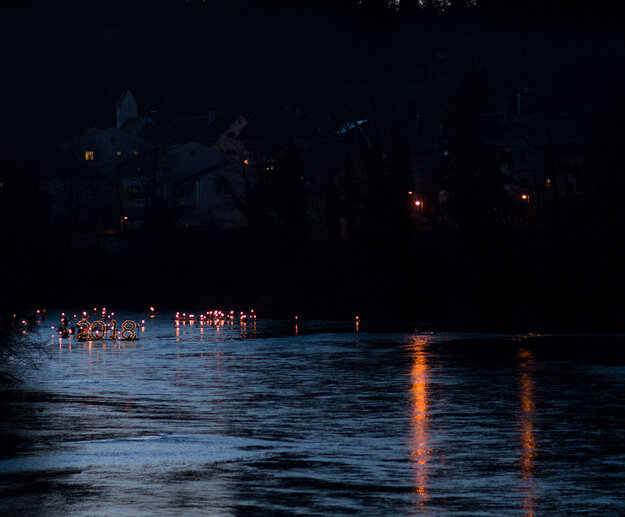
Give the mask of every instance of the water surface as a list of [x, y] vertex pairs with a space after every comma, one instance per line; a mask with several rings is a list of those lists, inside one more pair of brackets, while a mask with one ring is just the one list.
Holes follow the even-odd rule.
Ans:
[[[184, 325], [176, 330], [169, 316], [148, 319], [138, 342], [73, 342], [40, 330], [50, 353], [37, 370], [29, 371], [24, 386], [3, 395], [1, 429], [7, 445], [0, 461], [0, 513], [30, 515], [355, 515], [625, 515], [625, 338], [581, 336], [500, 336], [410, 332], [394, 333], [367, 332], [366, 325], [313, 322], [262, 322], [219, 327]], [[127, 314], [137, 321], [146, 315]]]

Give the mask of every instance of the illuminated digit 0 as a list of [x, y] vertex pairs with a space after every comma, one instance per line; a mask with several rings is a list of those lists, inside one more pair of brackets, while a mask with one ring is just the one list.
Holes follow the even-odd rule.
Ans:
[[106, 324], [102, 321], [98, 320], [91, 323], [90, 334], [91, 339], [95, 340], [99, 340], [103, 339], [106, 333]]

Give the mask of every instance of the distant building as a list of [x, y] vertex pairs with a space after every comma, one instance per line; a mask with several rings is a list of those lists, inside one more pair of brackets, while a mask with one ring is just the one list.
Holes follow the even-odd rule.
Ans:
[[160, 133], [159, 128], [152, 116], [158, 113], [154, 111], [149, 114], [138, 116], [138, 109], [137, 104], [131, 92], [126, 89], [116, 104], [116, 126], [117, 128], [141, 137], [150, 141], [157, 141], [160, 137]]
[[84, 163], [91, 168], [105, 174], [113, 174], [117, 166], [144, 153], [148, 152], [154, 149], [156, 145], [130, 132], [114, 127], [104, 129], [90, 128], [82, 135], [67, 143], [64, 147], [71, 152], [74, 158]]
[[[238, 228], [248, 226], [250, 214], [257, 209], [258, 192], [272, 183], [279, 167], [296, 180], [290, 186], [302, 191], [307, 213], [315, 232], [329, 234], [327, 218], [342, 219], [349, 210], [335, 200], [335, 182], [348, 183], [347, 176], [358, 175], [356, 144], [364, 134], [365, 121], [341, 126], [329, 116], [302, 114], [299, 109], [286, 108], [280, 111], [257, 111], [250, 118], [239, 112], [175, 118], [166, 131], [162, 131], [149, 113], [140, 117], [136, 101], [130, 90], [125, 90], [116, 104], [116, 125], [105, 129], [91, 128], [63, 146], [75, 165], [70, 173], [48, 189], [50, 199], [63, 200], [64, 209], [58, 211], [81, 221], [82, 231], [115, 232], [157, 227], [161, 220], [185, 227]], [[276, 214], [264, 214], [270, 219]], [[80, 204], [80, 212], [74, 209]]]
[[213, 226], [223, 229], [246, 226], [248, 222], [235, 203], [235, 197], [244, 195], [244, 185], [240, 166], [231, 158], [197, 142], [191, 142], [169, 147], [164, 153], [161, 164], [165, 181], [170, 187], [167, 196], [174, 210], [177, 224], [183, 226]]
[[178, 117], [174, 119], [171, 125], [168, 137], [168, 143], [174, 145], [180, 144], [191, 141], [195, 141], [205, 145], [211, 145], [218, 135], [213, 135], [212, 127], [215, 119], [215, 113], [211, 110], [208, 115], [198, 115], [194, 116]]
[[244, 129], [248, 122], [247, 118], [241, 114], [221, 114], [215, 121], [212, 128], [214, 137], [216, 136], [211, 145], [215, 150], [237, 158], [241, 162], [244, 158], [244, 148], [241, 141], [237, 138]]
[[138, 107], [133, 95], [129, 90], [125, 90], [122, 94], [116, 105], [116, 127], [121, 128], [129, 119], [138, 117]]

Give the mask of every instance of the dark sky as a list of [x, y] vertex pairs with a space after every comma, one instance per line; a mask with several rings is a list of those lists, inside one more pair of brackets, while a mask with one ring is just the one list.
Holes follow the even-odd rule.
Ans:
[[277, 109], [296, 104], [312, 111], [368, 111], [374, 98], [384, 111], [392, 104], [398, 109], [436, 110], [445, 104], [450, 89], [469, 66], [483, 68], [496, 102], [501, 102], [507, 92], [522, 84], [540, 91], [545, 103], [588, 103], [605, 96], [601, 90], [622, 80], [623, 37], [619, 26], [623, 10], [614, 3], [538, 2], [482, 2], [470, 9], [460, 7], [442, 12], [414, 8], [415, 2], [403, 0], [400, 12], [382, 8], [379, 1], [263, 1], [235, 0], [221, 1], [147, 0], [95, 2], [52, 1], [5, 2], [0, 23], [1, 109], [6, 122], [4, 142], [50, 141], [76, 133], [91, 125], [106, 126], [114, 122], [114, 104], [124, 89], [131, 88], [141, 109], [158, 109], [163, 117], [235, 110]]

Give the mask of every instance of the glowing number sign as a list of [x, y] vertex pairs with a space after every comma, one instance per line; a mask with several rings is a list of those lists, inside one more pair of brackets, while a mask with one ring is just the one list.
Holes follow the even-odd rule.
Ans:
[[78, 330], [75, 339], [79, 341], [86, 341], [89, 339], [90, 331], [90, 325], [84, 318], [77, 323], [77, 328]]
[[[117, 340], [117, 321], [112, 319], [109, 329], [104, 321], [98, 320], [90, 324], [87, 320], [83, 318], [76, 325], [78, 330], [77, 331], [75, 339], [79, 341], [97, 340], [101, 340], [105, 338], [108, 330], [111, 331], [110, 340]], [[121, 339], [126, 340], [137, 340], [135, 330], [138, 326], [133, 320], [125, 320], [122, 325]]]
[[99, 340], [103, 339], [106, 333], [106, 324], [102, 321], [98, 320], [93, 322], [90, 327], [90, 336], [92, 340]]
[[135, 329], [137, 325], [134, 321], [130, 320], [123, 321], [122, 327], [123, 331], [122, 332], [122, 338], [126, 340], [135, 340], [136, 338]]

